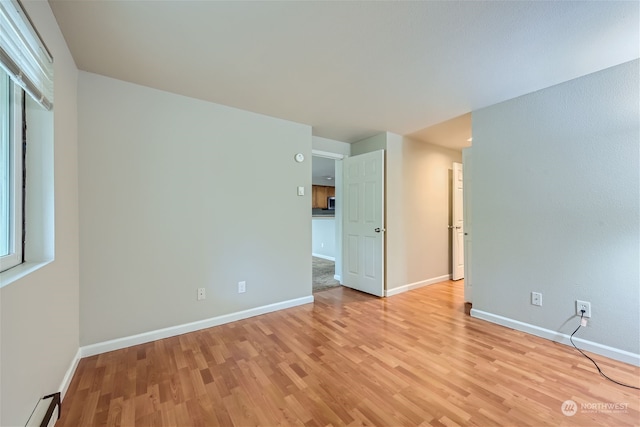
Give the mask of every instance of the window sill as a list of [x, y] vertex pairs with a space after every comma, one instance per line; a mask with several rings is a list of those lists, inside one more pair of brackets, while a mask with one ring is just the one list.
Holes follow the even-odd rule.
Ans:
[[38, 262], [26, 262], [0, 273], [0, 289], [14, 282], [19, 280], [37, 270], [52, 262], [52, 258], [51, 260], [42, 261]]

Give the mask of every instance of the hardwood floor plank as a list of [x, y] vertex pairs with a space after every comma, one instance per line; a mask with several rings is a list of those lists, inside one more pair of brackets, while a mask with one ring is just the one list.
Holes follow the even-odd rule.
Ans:
[[313, 418], [312, 414], [298, 401], [294, 395], [287, 395], [283, 398], [287, 404], [287, 406], [291, 411], [301, 422], [305, 424], [312, 420]]
[[[592, 364], [572, 348], [469, 317], [464, 311], [463, 283], [448, 281], [384, 299], [377, 298], [345, 288], [336, 288], [316, 293], [314, 303], [83, 359], [81, 359], [64, 401], [58, 427], [97, 426], [221, 426], [226, 427], [265, 426], [483, 426], [640, 425], [640, 392], [615, 385], [598, 375]], [[600, 366], [613, 378], [636, 385], [640, 384], [640, 368], [595, 355]], [[570, 399], [576, 402], [578, 413], [569, 417], [561, 412], [562, 403]], [[618, 404], [618, 410], [607, 409], [606, 404]]]
[[116, 427], [121, 425], [122, 410], [123, 402], [123, 397], [113, 398], [109, 401], [107, 412], [107, 419], [105, 425], [108, 427]]

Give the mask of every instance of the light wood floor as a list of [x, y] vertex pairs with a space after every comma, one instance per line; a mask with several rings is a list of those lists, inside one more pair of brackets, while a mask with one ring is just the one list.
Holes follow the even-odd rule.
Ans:
[[[640, 424], [640, 392], [612, 384], [598, 375], [591, 363], [572, 348], [465, 316], [463, 309], [462, 282], [445, 282], [380, 300], [342, 287], [316, 293], [314, 303], [201, 331], [83, 359], [79, 365], [62, 407], [62, 417], [56, 426], [324, 426], [361, 425], [377, 426], [526, 425], [618, 426]], [[595, 355], [605, 373], [623, 382], [639, 385], [640, 369]], [[571, 399], [577, 403], [577, 413], [569, 418], [561, 413], [562, 402]], [[618, 403], [618, 409], [607, 409], [602, 405]], [[590, 404], [591, 412], [581, 406]]]

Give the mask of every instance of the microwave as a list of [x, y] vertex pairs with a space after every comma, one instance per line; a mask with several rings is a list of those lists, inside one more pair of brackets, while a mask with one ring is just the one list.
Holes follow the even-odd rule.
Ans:
[[333, 196], [331, 196], [327, 198], [327, 208], [330, 210], [334, 210], [335, 208], [335, 197]]

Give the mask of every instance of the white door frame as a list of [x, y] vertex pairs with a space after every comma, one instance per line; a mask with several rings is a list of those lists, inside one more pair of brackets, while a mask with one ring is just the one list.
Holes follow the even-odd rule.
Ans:
[[465, 302], [473, 303], [473, 294], [472, 279], [473, 275], [472, 270], [472, 209], [473, 207], [471, 202], [473, 182], [472, 181], [472, 147], [467, 147], [462, 150], [463, 176], [463, 194], [464, 202], [463, 206], [464, 226], [464, 256], [465, 260], [464, 269], [465, 269], [464, 296]]
[[[334, 214], [335, 216], [335, 267], [334, 278], [342, 284], [342, 211], [342, 171], [341, 163], [337, 162], [335, 164], [335, 195], [337, 202]], [[342, 154], [318, 150], [312, 149], [312, 157], [321, 157], [336, 160], [342, 160], [348, 156]]]

